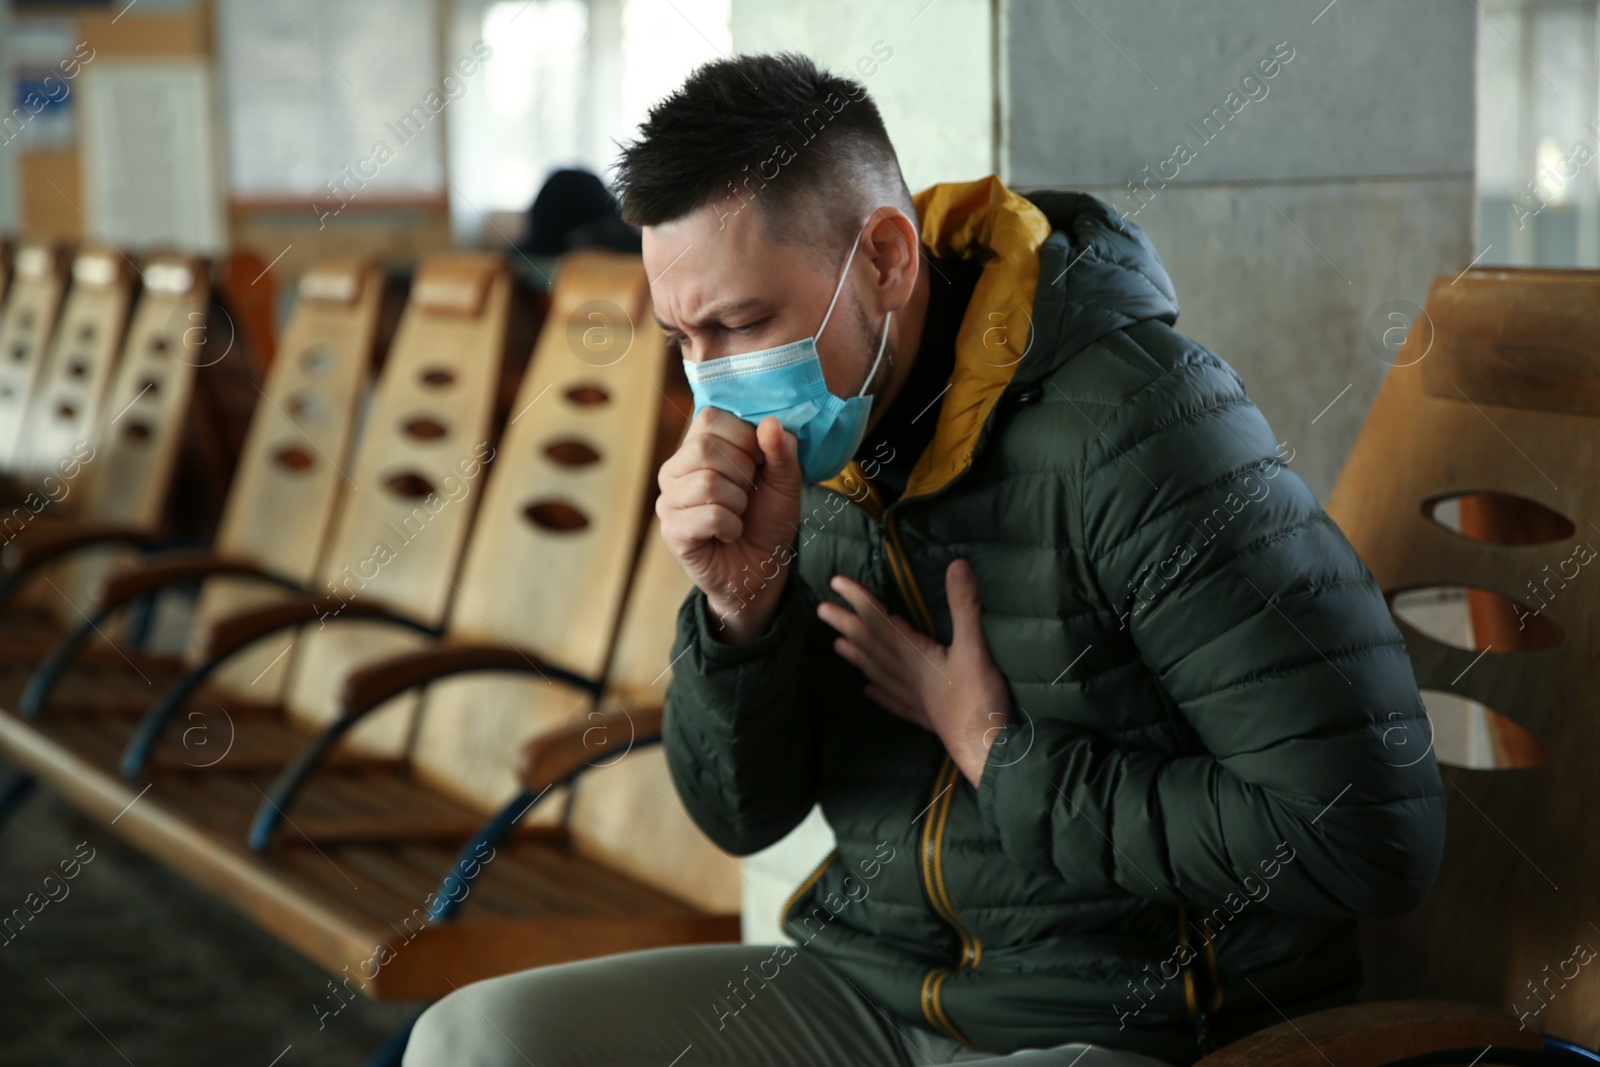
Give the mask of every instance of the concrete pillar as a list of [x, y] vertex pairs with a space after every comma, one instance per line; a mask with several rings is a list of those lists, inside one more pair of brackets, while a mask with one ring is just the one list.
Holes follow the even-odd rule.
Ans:
[[1001, 11], [1004, 177], [1014, 188], [1059, 187], [1087, 190], [1120, 208], [1151, 237], [1174, 281], [1180, 308], [1177, 328], [1230, 362], [1281, 438], [1296, 450], [1291, 465], [1322, 499], [1330, 490], [1392, 357], [1367, 336], [1381, 336], [1398, 301], [1420, 306], [1435, 275], [1462, 271], [1474, 257], [1474, 112], [1476, 9], [1450, 0], [1422, 0], [1400, 5], [1374, 0], [1215, 0], [1164, 7], [1160, 18], [1116, 0], [1009, 0]]

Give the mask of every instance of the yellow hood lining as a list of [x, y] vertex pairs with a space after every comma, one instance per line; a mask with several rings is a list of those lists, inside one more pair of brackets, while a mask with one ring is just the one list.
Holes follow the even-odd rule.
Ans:
[[[921, 239], [930, 256], [972, 258], [986, 250], [989, 257], [978, 279], [956, 338], [956, 357], [933, 436], [911, 472], [903, 498], [935, 492], [970, 465], [977, 438], [994, 404], [1010, 381], [1029, 343], [1032, 309], [1039, 282], [1040, 250], [1052, 227], [1041, 210], [992, 175], [975, 181], [932, 185], [912, 198], [921, 221]], [[821, 484], [855, 498], [865, 477], [854, 459], [839, 475]], [[873, 492], [871, 510], [881, 517], [881, 503]]]

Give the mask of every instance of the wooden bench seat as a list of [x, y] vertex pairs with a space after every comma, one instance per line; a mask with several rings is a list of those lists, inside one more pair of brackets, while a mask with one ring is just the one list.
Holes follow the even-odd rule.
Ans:
[[[540, 829], [494, 846], [484, 872], [449, 923], [426, 921], [429, 899], [457, 859], [460, 843], [482, 823], [482, 814], [462, 809], [452, 840], [429, 840], [429, 833], [387, 842], [374, 830], [350, 839], [371, 817], [372, 795], [311, 792], [293, 821], [303, 831], [264, 858], [244, 846], [245, 830], [261, 797], [250, 786], [269, 787], [273, 773], [163, 775], [151, 794], [115, 775], [114, 761], [98, 763], [42, 732], [0, 716], [0, 746], [79, 808], [190, 880], [239, 907], [249, 917], [336, 976], [372, 974], [350, 987], [377, 998], [431, 999], [485, 975], [639, 946], [738, 938], [738, 915], [713, 915], [575, 852], [560, 834]], [[406, 796], [439, 802], [435, 794], [418, 789], [387, 793], [389, 820], [418, 815], [404, 806]], [[389, 957], [380, 967], [361, 964]]]

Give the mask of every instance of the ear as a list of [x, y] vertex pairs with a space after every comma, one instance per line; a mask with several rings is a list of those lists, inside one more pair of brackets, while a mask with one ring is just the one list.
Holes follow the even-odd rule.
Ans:
[[920, 238], [915, 221], [899, 208], [883, 206], [876, 209], [869, 224], [867, 234], [869, 258], [874, 272], [873, 282], [883, 311], [898, 311], [910, 302], [921, 267]]

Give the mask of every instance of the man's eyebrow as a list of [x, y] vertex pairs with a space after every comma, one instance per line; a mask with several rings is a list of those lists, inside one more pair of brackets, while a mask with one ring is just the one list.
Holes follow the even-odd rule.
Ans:
[[[699, 319], [688, 324], [692, 328], [702, 328], [706, 325], [728, 316], [734, 315], [764, 305], [765, 301], [759, 297], [749, 297], [741, 300], [720, 304], [715, 304], [701, 315]], [[676, 328], [663, 321], [653, 307], [651, 313], [662, 330], [669, 333], [673, 332]]]

